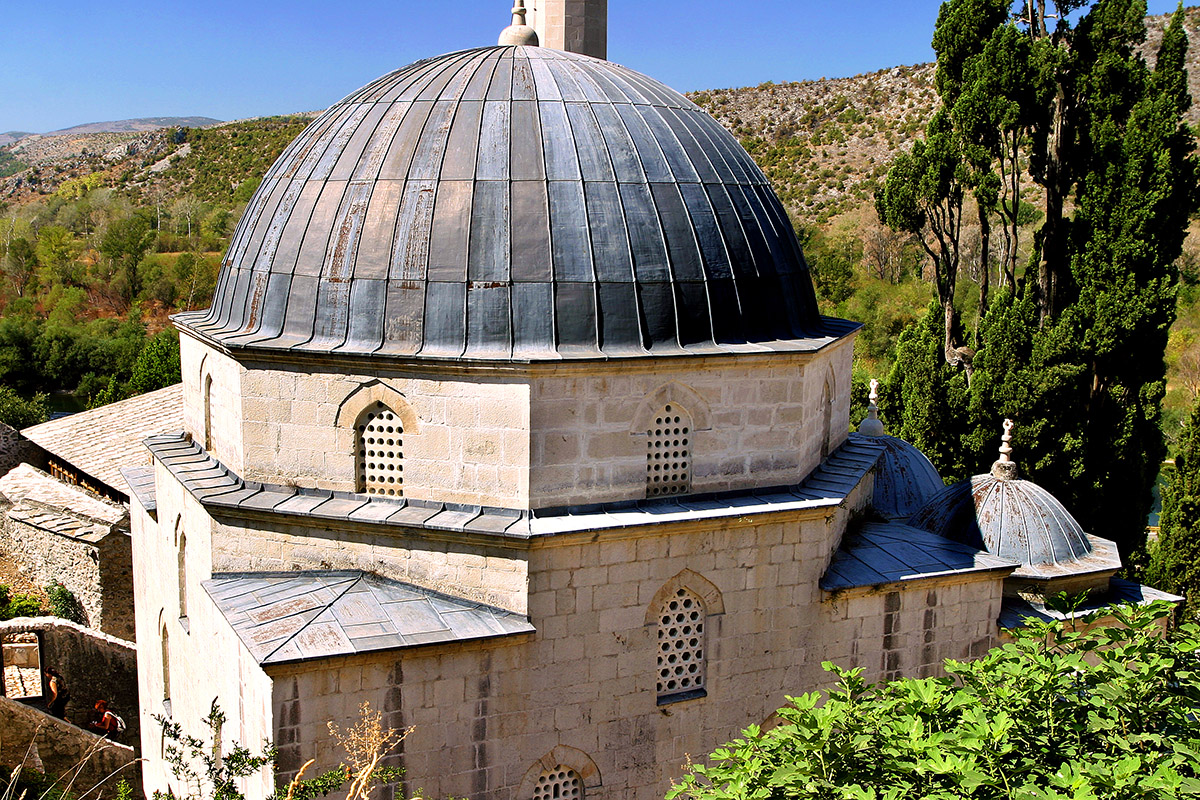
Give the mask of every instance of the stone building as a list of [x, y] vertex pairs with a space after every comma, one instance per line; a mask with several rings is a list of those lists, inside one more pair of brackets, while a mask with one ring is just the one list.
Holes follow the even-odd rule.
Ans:
[[[891, 482], [886, 496], [925, 491], [882, 458], [890, 445], [876, 436], [847, 433], [854, 324], [818, 315], [810, 277], [785, 212], [762, 173], [730, 134], [683, 96], [650, 78], [598, 58], [547, 48], [506, 44], [420, 60], [353, 93], [312, 122], [268, 172], [232, 238], [211, 310], [180, 315], [184, 430], [148, 439], [152, 465], [124, 472], [131, 489], [146, 792], [173, 786], [151, 715], [165, 712], [193, 731], [215, 697], [228, 715], [225, 739], [279, 745], [279, 779], [291, 778], [308, 758], [321, 770], [341, 761], [325, 722], [350, 723], [364, 700], [384, 712], [386, 725], [416, 728], [392, 762], [406, 770], [404, 792], [505, 800], [660, 797], [681, 767], [823, 680], [822, 660], [865, 666], [868, 678], [936, 673], [943, 659], [975, 656], [998, 641], [1008, 579], [1022, 564], [984, 547], [893, 522], [872, 510], [878, 482]], [[247, 783], [250, 798], [267, 796], [274, 778], [264, 774]]]
[[123, 507], [53, 477], [27, 464], [21, 464], [0, 478], [0, 499], [4, 515], [0, 520], [0, 551], [20, 563], [28, 578], [39, 586], [60, 583], [80, 602], [87, 626], [122, 639], [134, 639], [133, 582], [129, 514]]

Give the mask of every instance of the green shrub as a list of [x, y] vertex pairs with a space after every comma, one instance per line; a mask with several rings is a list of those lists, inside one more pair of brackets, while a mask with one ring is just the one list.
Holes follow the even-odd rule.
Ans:
[[44, 612], [41, 600], [35, 596], [22, 594], [13, 595], [8, 585], [0, 585], [0, 621], [23, 617], [41, 616]]
[[904, 800], [922, 798], [977, 798], [981, 800], [1113, 800], [1138, 797], [1167, 798], [1200, 792], [1200, 733], [1195, 725], [1200, 708], [1200, 627], [1190, 623], [1168, 638], [1159, 627], [1171, 607], [1160, 603], [1148, 608], [1115, 610], [1117, 624], [1078, 631], [1060, 622], [1031, 622], [1015, 632], [1015, 640], [973, 662], [946, 661], [947, 678], [903, 679], [885, 684], [865, 684], [860, 669], [847, 670], [825, 663], [838, 685], [827, 693], [814, 692], [795, 697], [778, 713], [783, 722], [768, 732], [752, 725], [739, 739], [713, 752], [710, 765], [694, 765], [667, 797], [711, 800], [740, 798], [838, 800]]
[[55, 616], [75, 622], [82, 625], [87, 625], [86, 615], [80, 602], [72, 592], [56, 581], [51, 583], [46, 589], [49, 603], [49, 611]]

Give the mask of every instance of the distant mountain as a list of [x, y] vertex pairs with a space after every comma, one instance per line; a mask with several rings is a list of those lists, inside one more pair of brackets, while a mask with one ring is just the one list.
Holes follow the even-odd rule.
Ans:
[[47, 136], [53, 136], [69, 134], [115, 132], [143, 132], [168, 127], [202, 127], [221, 123], [223, 120], [199, 116], [187, 117], [153, 117], [89, 123], [58, 130], [43, 134]]
[[146, 132], [169, 127], [204, 127], [223, 123], [222, 120], [200, 116], [186, 117], [153, 117], [88, 123], [39, 134], [22, 131], [12, 131], [0, 133], [0, 147], [6, 146], [31, 136], [54, 136], [78, 134]]

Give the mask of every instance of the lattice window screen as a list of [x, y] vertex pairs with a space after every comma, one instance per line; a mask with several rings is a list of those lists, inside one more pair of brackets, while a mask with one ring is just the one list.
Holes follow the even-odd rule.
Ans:
[[678, 694], [695, 692], [705, 688], [705, 638], [704, 629], [706, 612], [702, 601], [686, 588], [680, 588], [665, 603], [661, 612], [658, 630], [659, 649], [657, 659], [658, 673], [657, 692], [660, 699]]
[[373, 494], [391, 496], [401, 496], [403, 479], [402, 438], [402, 423], [396, 413], [381, 402], [376, 402], [361, 414], [356, 427], [357, 439], [357, 457], [358, 491]]
[[656, 418], [652, 427], [648, 432], [647, 473], [647, 498], [688, 493], [691, 485], [691, 419], [685, 410], [673, 405], [666, 405]]
[[552, 770], [543, 773], [539, 778], [533, 790], [532, 800], [582, 800], [584, 796], [583, 782], [576, 771], [568, 767], [558, 765]]

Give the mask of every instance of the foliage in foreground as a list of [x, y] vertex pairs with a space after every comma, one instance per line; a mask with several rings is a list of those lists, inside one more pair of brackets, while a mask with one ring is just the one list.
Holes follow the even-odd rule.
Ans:
[[[189, 800], [245, 800], [239, 787], [242, 780], [274, 764], [278, 752], [268, 741], [257, 755], [236, 741], [227, 750], [219, 745], [226, 716], [214, 698], [208, 714], [203, 721], [206, 731], [198, 737], [185, 732], [181, 724], [161, 715], [154, 715], [162, 729], [165, 745], [164, 756], [174, 776], [183, 782], [182, 798]], [[313, 761], [305, 763], [290, 783], [277, 789], [271, 800], [312, 800], [347, 787], [346, 800], [367, 800], [378, 783], [395, 783], [402, 777], [403, 769], [380, 766], [380, 762], [394, 750], [411, 731], [411, 727], [401, 731], [383, 727], [381, 712], [373, 711], [367, 701], [359, 707], [359, 721], [345, 730], [332, 722], [327, 723], [330, 735], [346, 753], [346, 761], [337, 768], [306, 780], [303, 775]], [[177, 796], [171, 790], [166, 793], [155, 791], [154, 800], [168, 800]]]
[[1171, 610], [1160, 604], [1147, 608], [1117, 611], [1119, 626], [1077, 631], [1060, 623], [1032, 623], [1016, 633], [1016, 640], [973, 662], [947, 661], [948, 678], [904, 679], [887, 684], [865, 684], [860, 671], [824, 665], [839, 681], [827, 695], [815, 692], [788, 699], [791, 705], [779, 711], [782, 723], [768, 732], [754, 726], [711, 756], [711, 765], [694, 765], [667, 797], [697, 800], [808, 798], [827, 800], [898, 800], [902, 798], [1012, 798], [1016, 800], [1101, 800], [1138, 797], [1163, 798], [1200, 792], [1200, 732], [1195, 723], [1200, 707], [1200, 627], [1190, 623], [1164, 638], [1158, 624]]

